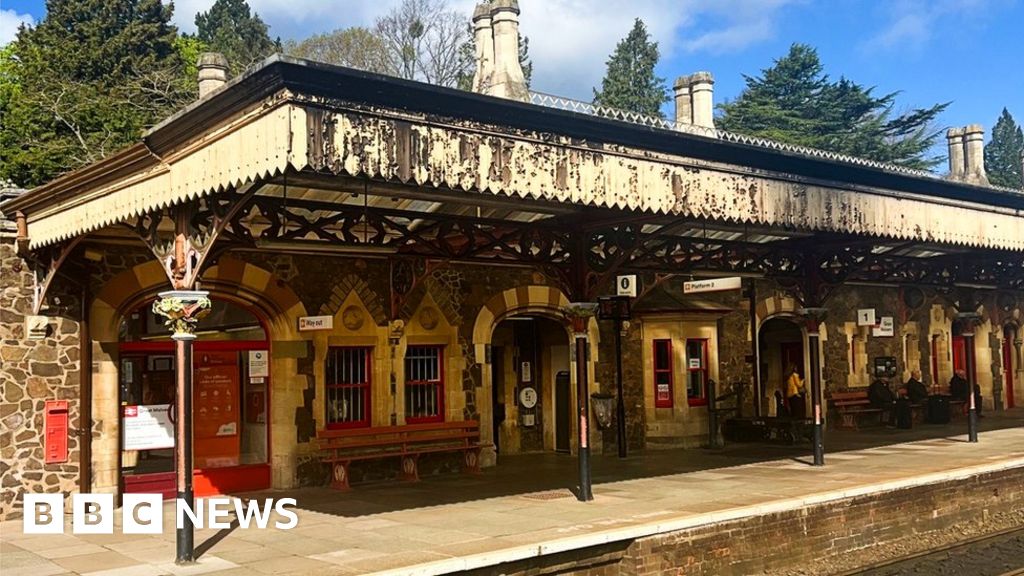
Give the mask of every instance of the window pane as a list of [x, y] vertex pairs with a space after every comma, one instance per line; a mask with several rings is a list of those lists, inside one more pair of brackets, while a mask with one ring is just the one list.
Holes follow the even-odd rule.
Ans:
[[654, 366], [655, 370], [666, 370], [670, 369], [670, 340], [658, 340], [654, 342]]
[[370, 400], [369, 396], [370, 386], [370, 348], [331, 348], [328, 352], [325, 368], [325, 395], [326, 421], [329, 427], [347, 427], [370, 426]]
[[443, 421], [443, 407], [442, 348], [438, 346], [409, 346], [406, 351], [405, 360], [405, 413], [407, 422]]

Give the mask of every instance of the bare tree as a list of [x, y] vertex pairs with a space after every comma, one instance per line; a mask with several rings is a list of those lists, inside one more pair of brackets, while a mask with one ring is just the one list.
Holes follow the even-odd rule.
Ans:
[[384, 74], [395, 75], [395, 70], [385, 48], [383, 40], [372, 30], [358, 26], [353, 26], [322, 34], [316, 34], [299, 42], [289, 40], [285, 45], [285, 53], [294, 56], [362, 70]]
[[470, 39], [469, 17], [449, 9], [444, 0], [404, 0], [401, 4], [385, 16], [377, 19], [375, 29], [384, 44], [387, 55], [395, 72], [401, 77], [452, 87], [456, 86], [461, 75], [465, 73], [465, 60], [460, 57], [460, 47]]

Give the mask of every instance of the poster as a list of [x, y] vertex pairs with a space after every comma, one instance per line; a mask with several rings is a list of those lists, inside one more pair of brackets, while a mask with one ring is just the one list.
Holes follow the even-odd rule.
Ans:
[[248, 353], [248, 374], [250, 378], [264, 378], [269, 376], [268, 350], [250, 350]]
[[236, 352], [205, 352], [199, 355], [194, 374], [194, 416], [193, 421], [195, 439], [235, 436], [238, 432], [239, 398], [239, 372]]
[[141, 450], [170, 448], [174, 447], [174, 429], [169, 417], [169, 404], [159, 404], [155, 405], [129, 405], [123, 406], [123, 450]]

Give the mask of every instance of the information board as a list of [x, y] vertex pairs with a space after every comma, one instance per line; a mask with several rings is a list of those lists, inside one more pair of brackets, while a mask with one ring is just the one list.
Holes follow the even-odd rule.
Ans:
[[169, 416], [169, 404], [159, 404], [155, 405], [129, 405], [123, 406], [123, 450], [141, 450], [171, 448], [174, 446], [174, 428]]

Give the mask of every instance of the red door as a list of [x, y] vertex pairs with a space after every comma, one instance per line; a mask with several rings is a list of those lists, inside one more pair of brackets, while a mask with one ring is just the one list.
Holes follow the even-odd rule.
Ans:
[[967, 354], [971, 354], [972, 365], [974, 368], [973, 374], [968, 374], [968, 379], [973, 382], [977, 382], [976, 376], [977, 372], [977, 367], [973, 350], [968, 350], [966, 344], [966, 339], [962, 336], [953, 336], [952, 342], [953, 360], [953, 371], [962, 370], [966, 372]]

